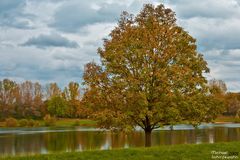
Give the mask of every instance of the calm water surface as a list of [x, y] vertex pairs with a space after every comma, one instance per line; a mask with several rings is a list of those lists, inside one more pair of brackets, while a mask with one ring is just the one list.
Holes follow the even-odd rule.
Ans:
[[[60, 151], [65, 152], [89, 150], [100, 150], [116, 148], [120, 148], [139, 147], [144, 146], [144, 132], [140, 130], [135, 131], [126, 135], [122, 133], [112, 133], [109, 131], [104, 131], [93, 128], [72, 127], [64, 128], [48, 128], [45, 127], [41, 128], [26, 128], [0, 129], [0, 156], [24, 154], [43, 154]], [[152, 136], [152, 146], [165, 145], [181, 144], [196, 143], [194, 144], [234, 141], [240, 141], [240, 124], [202, 124], [197, 130], [188, 125], [177, 125], [172, 128], [175, 130], [170, 130], [170, 128], [166, 127], [153, 131]]]

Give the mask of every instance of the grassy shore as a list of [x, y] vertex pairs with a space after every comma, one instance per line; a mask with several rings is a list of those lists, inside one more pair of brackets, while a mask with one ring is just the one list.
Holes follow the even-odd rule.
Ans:
[[[76, 119], [64, 118], [60, 118], [62, 119], [57, 119], [54, 125], [56, 127], [63, 127], [80, 126], [85, 126], [96, 127], [96, 121], [95, 121], [88, 119]], [[38, 126], [34, 126], [32, 127], [36, 127], [40, 126], [39, 127], [45, 126], [45, 124], [44, 120], [33, 120], [37, 122], [38, 122], [39, 125]], [[8, 128], [4, 121], [2, 122], [0, 122], [0, 129], [1, 127], [4, 128]], [[17, 126], [15, 127], [19, 127], [21, 126]], [[25, 127], [29, 127], [31, 126], [27, 126]], [[19, 119], [18, 122], [20, 121]]]
[[[3, 158], [3, 160], [209, 160], [214, 158], [211, 156], [231, 156], [228, 154], [233, 154], [238, 156], [235, 156], [234, 160], [239, 159], [240, 155], [236, 155], [240, 153], [240, 142], [230, 142], [226, 143], [204, 144], [190, 144], [167, 146], [163, 146], [147, 148], [120, 149], [109, 150], [103, 151], [86, 151], [82, 152], [60, 153], [54, 153], [46, 155], [25, 156], [7, 157]], [[221, 158], [215, 158], [217, 160]], [[228, 153], [225, 155], [226, 151]], [[215, 151], [215, 154], [212, 153]]]
[[[96, 121], [88, 119], [81, 119], [63, 118], [58, 118], [55, 123], [54, 126], [58, 127], [62, 127], [79, 126], [85, 126], [96, 127]], [[234, 116], [219, 116], [213, 121], [216, 123], [240, 123], [240, 119], [239, 119]], [[38, 122], [39, 126], [45, 126], [45, 124], [44, 120], [36, 120], [34, 121]], [[4, 121], [0, 121], [0, 127], [9, 128]], [[18, 119], [18, 123], [20, 120], [21, 119]], [[184, 122], [182, 123], [186, 123], [188, 122]], [[20, 127], [19, 125], [18, 127]], [[29, 125], [28, 127], [30, 127]]]
[[[65, 118], [67, 119], [59, 119], [57, 120], [55, 125], [60, 127], [75, 126], [96, 126], [96, 122], [92, 120], [88, 119], [71, 119], [67, 118], [69, 119]], [[44, 125], [44, 123], [42, 120], [42, 124]]]
[[227, 122], [239, 123], [240, 121], [240, 119], [239, 119], [234, 116], [221, 116], [217, 117], [214, 121], [215, 122], [220, 122], [229, 123]]

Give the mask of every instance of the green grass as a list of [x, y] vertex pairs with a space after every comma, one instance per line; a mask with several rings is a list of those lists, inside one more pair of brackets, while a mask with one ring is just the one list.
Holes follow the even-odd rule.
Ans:
[[[122, 149], [118, 149], [102, 151], [86, 151], [82, 152], [62, 153], [55, 153], [47, 155], [24, 156], [12, 157], [3, 158], [3, 160], [211, 160], [212, 156], [211, 152], [213, 151], [230, 152], [234, 152], [240, 154], [240, 142], [230, 142], [226, 143], [204, 144], [195, 145], [197, 144], [165, 146], [154, 147], [148, 148], [144, 148]], [[237, 156], [240, 157], [240, 155]]]
[[[60, 118], [62, 119], [57, 119], [56, 124], [55, 126], [58, 127], [62, 127], [79, 126], [84, 126], [95, 127], [97, 126], [96, 121], [95, 121], [88, 119], [76, 119], [64, 118]], [[214, 121], [215, 122], [225, 123], [226, 122], [233, 122], [240, 123], [240, 119], [238, 119], [234, 116], [221, 116], [217, 117]], [[7, 127], [6, 126], [4, 121], [0, 121], [0, 127], [9, 128]], [[45, 124], [43, 120], [38, 120], [40, 124], [40, 126], [44, 126]], [[188, 122], [184, 122], [182, 123], [186, 123]], [[75, 122], [78, 121], [77, 123]]]
[[221, 116], [217, 117], [214, 121], [215, 122], [236, 122], [239, 120], [234, 116]]
[[88, 119], [60, 119], [56, 121], [56, 126], [62, 126], [60, 127], [65, 126], [73, 126], [77, 125], [75, 124], [77, 120], [79, 120], [78, 123], [79, 126], [96, 126], [96, 122], [92, 120]]
[[[57, 119], [56, 122], [55, 127], [64, 127], [79, 126], [83, 126], [96, 127], [97, 125], [96, 126], [96, 121], [95, 121], [88, 119], [76, 119], [64, 118], [60, 118], [62, 119]], [[42, 120], [35, 120], [39, 122], [40, 126], [45, 126], [45, 122]], [[0, 122], [0, 127], [9, 128], [11, 127], [6, 127], [5, 122]], [[20, 121], [19, 119], [18, 121]], [[77, 120], [77, 124], [76, 122]]]

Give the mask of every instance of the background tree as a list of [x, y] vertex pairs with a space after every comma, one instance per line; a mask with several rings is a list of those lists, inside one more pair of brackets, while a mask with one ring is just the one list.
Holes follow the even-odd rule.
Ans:
[[68, 103], [67, 114], [70, 117], [78, 117], [79, 109], [81, 107], [80, 102], [80, 87], [78, 83], [74, 82], [70, 82], [68, 85], [68, 87], [65, 87], [63, 94], [63, 96]]
[[230, 92], [226, 94], [225, 98], [226, 108], [226, 112], [223, 114], [228, 115], [235, 116], [238, 112], [239, 110], [240, 112], [240, 93], [232, 93]]
[[227, 87], [226, 83], [222, 80], [213, 79], [208, 82], [210, 94], [211, 97], [218, 100], [219, 102], [220, 103], [214, 105], [219, 105], [219, 107], [222, 107], [222, 112], [225, 112], [227, 108], [228, 104], [226, 103], [228, 103], [226, 99], [227, 93]]
[[209, 85], [210, 91], [212, 94], [219, 95], [224, 95], [226, 93], [227, 89], [226, 83], [222, 80], [219, 80], [213, 79], [209, 81]]
[[11, 115], [15, 115], [16, 114], [15, 109], [15, 105], [16, 97], [18, 90], [18, 88], [16, 82], [12, 81], [8, 79], [4, 79], [3, 81], [0, 81], [0, 119], [5, 118]]
[[52, 115], [50, 116], [63, 117], [66, 115], [67, 105], [67, 103], [63, 96], [62, 92], [59, 86], [54, 82], [55, 83], [51, 83], [47, 84], [46, 89], [46, 97], [47, 99], [45, 103], [46, 103], [48, 113], [49, 113]]
[[67, 109], [68, 105], [67, 107], [67, 102], [63, 97], [59, 96], [54, 96], [49, 100], [47, 102], [47, 107], [48, 111], [51, 115], [52, 116], [61, 117], [65, 117], [66, 115]]
[[70, 100], [79, 100], [80, 98], [80, 87], [78, 83], [74, 82], [70, 82], [68, 85], [68, 87], [65, 87], [64, 91], [63, 95], [64, 94], [65, 99]]
[[91, 106], [100, 125], [105, 128], [118, 129], [124, 129], [128, 130], [133, 128], [137, 125], [141, 127], [145, 132], [146, 146], [151, 146], [151, 134], [152, 130], [163, 125], [177, 123], [186, 120], [190, 123], [195, 125], [205, 121], [211, 121], [220, 111], [217, 105], [213, 105], [217, 102], [207, 95], [208, 91], [207, 81], [201, 73], [208, 72], [207, 64], [202, 55], [197, 52], [196, 40], [180, 27], [176, 23], [175, 13], [170, 9], [166, 8], [162, 5], [154, 6], [149, 4], [144, 6], [143, 10], [136, 16], [123, 12], [120, 19], [117, 27], [110, 33], [109, 38], [104, 40], [103, 48], [99, 48], [98, 52], [101, 58], [102, 66], [92, 63], [86, 64], [83, 78], [86, 86], [86, 91], [83, 100], [87, 106]]
[[58, 83], [51, 83], [49, 84], [48, 84], [46, 88], [47, 90], [47, 99], [51, 99], [49, 98], [59, 96], [63, 93], [62, 92], [58, 85], [56, 84]]
[[16, 108], [18, 115], [18, 117], [35, 118], [39, 118], [42, 116], [41, 113], [41, 108], [43, 105], [43, 92], [42, 87], [38, 82], [34, 83], [30, 81], [26, 81], [18, 85], [18, 94], [16, 104], [17, 108]]
[[8, 117], [23, 118], [43, 118], [46, 114], [50, 112], [52, 116], [73, 118], [75, 117], [86, 118], [88, 113], [85, 108], [81, 103], [80, 91], [80, 87], [78, 83], [74, 82], [70, 82], [63, 92], [57, 84], [58, 83], [53, 83], [47, 84], [45, 88], [42, 87], [40, 83], [36, 82], [26, 81], [22, 83], [17, 83], [13, 81], [8, 79], [3, 79], [5, 80], [0, 81], [0, 121]]
[[32, 100], [33, 102], [33, 106], [34, 110], [33, 111], [33, 115], [36, 117], [43, 117], [42, 112], [41, 114], [42, 110], [43, 112], [42, 107], [44, 107], [43, 98], [43, 90], [41, 85], [37, 82], [36, 83], [35, 82], [33, 86], [34, 90], [34, 96]]

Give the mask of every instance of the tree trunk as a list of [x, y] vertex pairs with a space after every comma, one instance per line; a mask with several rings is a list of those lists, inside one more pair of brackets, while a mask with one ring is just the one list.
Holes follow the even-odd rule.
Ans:
[[151, 131], [153, 130], [145, 130], [145, 147], [151, 147]]

